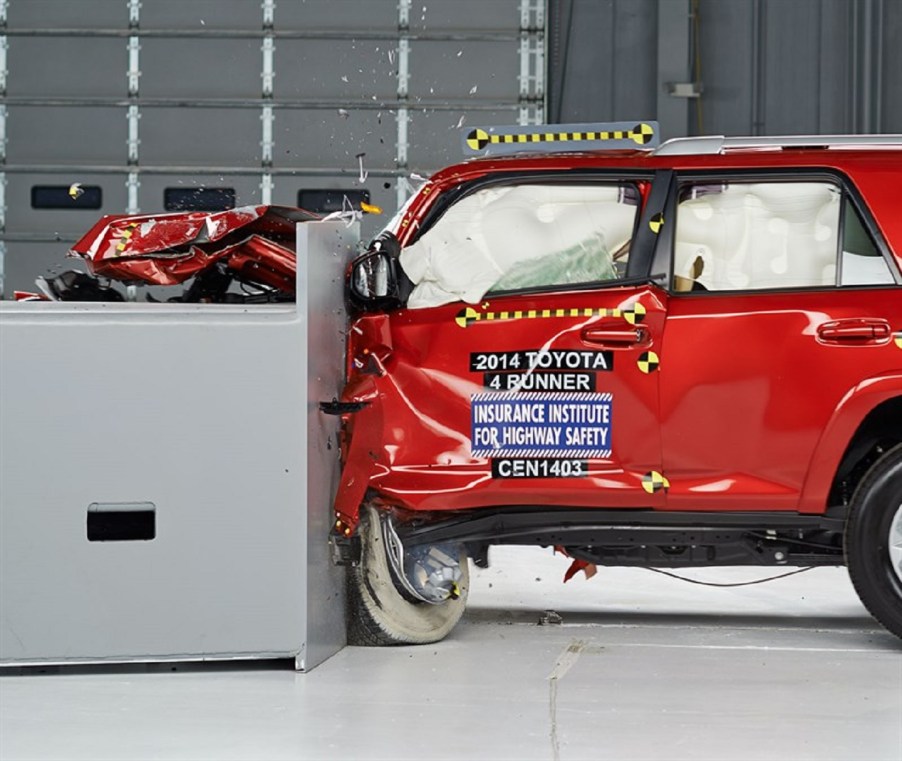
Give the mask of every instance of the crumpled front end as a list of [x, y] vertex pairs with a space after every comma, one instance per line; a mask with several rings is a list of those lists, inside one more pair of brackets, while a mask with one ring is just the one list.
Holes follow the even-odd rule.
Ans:
[[242, 207], [220, 212], [186, 212], [163, 214], [105, 216], [69, 250], [69, 256], [85, 259], [93, 276], [129, 284], [172, 286], [196, 279], [196, 287], [189, 287], [177, 301], [229, 301], [228, 288], [234, 282], [253, 289], [261, 300], [293, 300], [295, 295], [296, 254], [294, 250], [296, 223], [318, 219], [315, 215], [298, 208], [261, 205]]

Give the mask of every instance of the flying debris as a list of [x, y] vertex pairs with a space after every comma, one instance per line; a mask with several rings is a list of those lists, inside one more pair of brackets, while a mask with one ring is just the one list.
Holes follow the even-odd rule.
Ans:
[[355, 155], [358, 161], [359, 169], [359, 182], [364, 183], [368, 176], [368, 172], [364, 168], [363, 163], [363, 159], [366, 155], [364, 151]]
[[[342, 209], [339, 211], [334, 211], [323, 217], [323, 221], [342, 220], [348, 226], [362, 219], [364, 213], [379, 214], [383, 212], [380, 207], [361, 201], [358, 209], [353, 204], [345, 194], [342, 199]], [[359, 154], [360, 157], [365, 154]]]
[[73, 201], [77, 199], [82, 196], [85, 191], [80, 182], [75, 182], [70, 185], [68, 190], [68, 194]]

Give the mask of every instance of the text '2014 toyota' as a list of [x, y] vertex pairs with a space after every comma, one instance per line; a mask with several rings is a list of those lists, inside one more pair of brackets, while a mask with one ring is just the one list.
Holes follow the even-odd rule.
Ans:
[[443, 638], [460, 619], [467, 597], [469, 560], [484, 566], [491, 544], [551, 546], [573, 558], [574, 570], [598, 565], [655, 567], [847, 565], [860, 599], [886, 628], [902, 637], [902, 218], [897, 209], [902, 170], [902, 136], [687, 138], [658, 144], [653, 123], [476, 129], [464, 136], [465, 151], [477, 157], [434, 175], [349, 269], [350, 324], [346, 389], [329, 411], [343, 416], [343, 461], [332, 540], [336, 561], [348, 565], [349, 641], [360, 644], [426, 643]]

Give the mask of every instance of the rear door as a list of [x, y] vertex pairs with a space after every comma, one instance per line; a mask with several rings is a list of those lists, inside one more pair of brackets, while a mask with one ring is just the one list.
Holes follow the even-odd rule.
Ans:
[[557, 505], [611, 507], [663, 506], [658, 408], [658, 355], [664, 324], [666, 293], [646, 281], [670, 173], [655, 184], [650, 175], [579, 178], [533, 176], [477, 187], [424, 226], [425, 232], [402, 253], [402, 266], [416, 284], [407, 308], [390, 315], [392, 355], [383, 384], [385, 428], [390, 464], [372, 484], [404, 505], [419, 509], [455, 509], [493, 505]]
[[669, 481], [668, 509], [797, 510], [813, 451], [840, 401], [864, 381], [900, 367], [900, 354], [892, 336], [902, 328], [902, 297], [897, 270], [858, 196], [842, 177], [822, 173], [809, 175], [735, 174], [714, 176], [684, 175], [669, 212], [677, 221], [672, 231], [673, 278], [661, 360], [661, 402], [664, 472]]

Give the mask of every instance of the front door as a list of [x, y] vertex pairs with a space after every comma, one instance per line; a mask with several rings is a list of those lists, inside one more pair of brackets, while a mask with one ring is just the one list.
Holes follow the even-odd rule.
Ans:
[[419, 510], [443, 510], [498, 505], [601, 507], [661, 507], [664, 497], [658, 417], [658, 356], [664, 325], [666, 293], [631, 274], [649, 258], [656, 226], [648, 222], [657, 194], [650, 194], [651, 178], [545, 181], [535, 178], [480, 188], [455, 203], [402, 253], [402, 264], [416, 284], [407, 308], [389, 315], [391, 353], [380, 381], [386, 461], [370, 484], [396, 504]]

